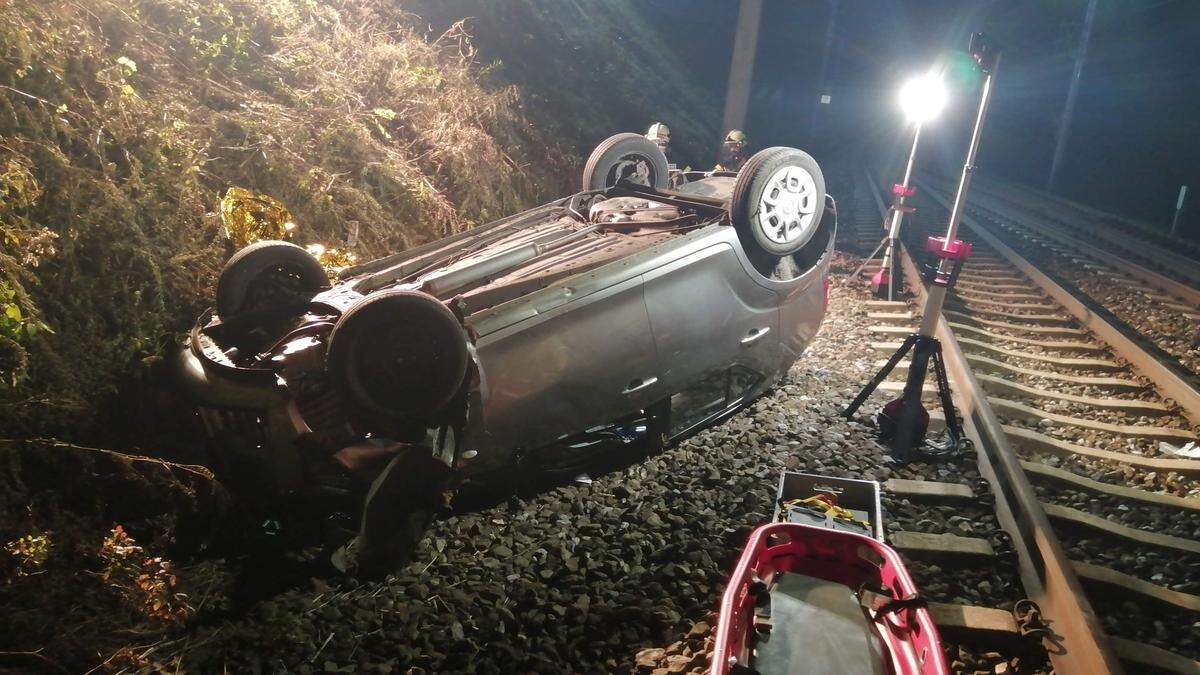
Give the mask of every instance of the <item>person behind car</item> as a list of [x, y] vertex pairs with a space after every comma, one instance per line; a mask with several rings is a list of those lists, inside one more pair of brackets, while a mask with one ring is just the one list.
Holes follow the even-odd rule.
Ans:
[[647, 139], [653, 142], [662, 150], [664, 155], [669, 155], [670, 134], [670, 130], [668, 126], [660, 122], [655, 122], [649, 128], [645, 135]]
[[669, 184], [670, 188], [676, 188], [686, 182], [685, 173], [690, 170], [690, 166], [680, 170], [677, 165], [669, 160], [670, 130], [668, 126], [660, 122], [655, 122], [649, 128], [644, 137], [653, 142], [662, 150], [664, 157], [668, 157]]
[[739, 129], [733, 129], [727, 134], [718, 154], [718, 163], [713, 169], [719, 171], [739, 171], [748, 157], [748, 140], [745, 133]]

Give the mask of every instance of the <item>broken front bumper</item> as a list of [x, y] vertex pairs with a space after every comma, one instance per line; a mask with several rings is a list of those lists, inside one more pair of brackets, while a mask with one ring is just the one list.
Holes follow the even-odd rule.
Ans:
[[223, 479], [252, 484], [277, 494], [294, 490], [303, 483], [303, 471], [294, 441], [308, 430], [284, 384], [273, 371], [238, 367], [229, 362], [214, 342], [197, 327], [193, 329], [185, 346], [176, 353], [174, 368], [178, 384], [194, 403], [208, 435], [211, 447], [226, 475]]

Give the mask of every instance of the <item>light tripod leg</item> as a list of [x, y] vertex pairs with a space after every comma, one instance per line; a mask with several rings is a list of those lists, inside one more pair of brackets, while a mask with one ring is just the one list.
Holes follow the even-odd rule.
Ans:
[[888, 261], [888, 293], [887, 297], [888, 301], [895, 301], [895, 286], [897, 262], [897, 255], [898, 248], [895, 241], [889, 243], [889, 249], [890, 255], [885, 256]]
[[923, 336], [914, 336], [915, 348], [902, 396], [903, 403], [897, 418], [896, 430], [891, 443], [893, 457], [900, 463], [908, 462], [910, 452], [919, 440], [920, 430], [920, 420], [923, 409], [921, 403], [923, 385], [930, 358], [938, 343], [935, 338]]
[[859, 275], [866, 266], [879, 252], [889, 241], [888, 237], [885, 237], [876, 248], [855, 271], [851, 276], [851, 279], [857, 279]]
[[848, 419], [852, 417], [862, 405], [904, 357], [917, 341], [918, 336], [914, 334], [907, 337], [900, 347], [889, 359], [851, 403], [844, 412], [844, 416]]
[[950, 452], [956, 452], [963, 443], [964, 436], [951, 395], [951, 391], [945, 367], [943, 355], [940, 344], [933, 355], [935, 374], [941, 404], [945, 415], [947, 431], [949, 441], [946, 447], [941, 449]]

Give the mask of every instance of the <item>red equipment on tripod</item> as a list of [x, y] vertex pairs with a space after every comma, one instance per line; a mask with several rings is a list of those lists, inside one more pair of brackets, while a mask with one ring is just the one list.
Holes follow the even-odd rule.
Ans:
[[[916, 191], [914, 187], [909, 187], [905, 184], [894, 184], [892, 188], [893, 204], [889, 211], [890, 226], [888, 235], [884, 242], [886, 248], [880, 269], [871, 277], [871, 293], [876, 297], [893, 301], [897, 293], [903, 292], [902, 279], [895, 268], [897, 260], [896, 250], [903, 216], [915, 212], [915, 208], [904, 204], [905, 199], [914, 195]], [[911, 174], [911, 159], [905, 175], [906, 184]]]

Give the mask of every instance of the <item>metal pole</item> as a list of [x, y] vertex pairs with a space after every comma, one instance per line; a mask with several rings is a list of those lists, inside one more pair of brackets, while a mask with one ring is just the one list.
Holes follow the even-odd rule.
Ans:
[[[893, 436], [890, 445], [894, 458], [901, 463], [906, 462], [922, 431], [919, 416], [922, 411], [921, 401], [924, 382], [930, 360], [940, 358], [941, 345], [934, 336], [948, 289], [956, 275], [954, 271], [959, 262], [948, 255], [943, 255], [934, 278], [928, 285], [921, 323], [916, 340]], [[975, 166], [976, 157], [992, 91], [992, 85], [1000, 60], [998, 53], [990, 66], [986, 67], [979, 107], [950, 216], [943, 251], [949, 251], [955, 240]], [[947, 428], [949, 432], [954, 410], [946, 410]], [[960, 441], [951, 434], [951, 442], [956, 444]]]
[[907, 191], [909, 186], [915, 161], [915, 157], [922, 128], [922, 124], [918, 122], [915, 129], [913, 140], [902, 183], [904, 191], [898, 195], [892, 214], [892, 218], [889, 230], [888, 245], [880, 268], [888, 272], [888, 301], [894, 301], [895, 268], [896, 251], [903, 218], [903, 208]]
[[1170, 231], [1170, 236], [1178, 236], [1177, 234], [1178, 224], [1185, 200], [1187, 189], [1187, 185], [1182, 185], [1180, 189]]
[[819, 74], [817, 95], [810, 124], [809, 144], [815, 147], [818, 139], [818, 125], [823, 105], [822, 98], [826, 93], [830, 57], [833, 47], [837, 15], [839, 7], [839, 0], [830, 0], [830, 5], [820, 70]]
[[[933, 332], [938, 325], [947, 290], [954, 285], [961, 262], [969, 255], [970, 248], [956, 238], [975, 164], [990, 101], [994, 79], [999, 67], [1000, 55], [991, 48], [982, 32], [972, 35], [970, 49], [972, 56], [985, 76], [980, 94], [980, 102], [942, 249], [938, 253], [941, 261], [925, 293], [922, 321], [918, 332], [910, 336], [881, 372], [856, 398], [844, 413], [849, 417], [857, 410], [891, 368], [911, 349], [912, 358], [902, 395], [884, 406], [878, 417], [881, 437], [888, 441], [894, 459], [901, 463], [907, 462], [912, 450], [926, 433], [928, 418], [921, 403], [924, 380], [931, 362], [934, 368], [940, 401], [946, 415], [947, 443], [929, 445], [940, 456], [964, 451], [966, 440], [958, 421], [950, 395], [941, 352], [942, 346]], [[906, 184], [910, 179], [919, 135], [914, 133], [914, 145], [905, 174]], [[898, 221], [893, 214], [893, 231]]]
[[[950, 246], [955, 239], [965, 205], [967, 194], [975, 168], [976, 157], [989, 104], [992, 91], [992, 84], [1001, 59], [998, 54], [993, 65], [986, 74], [981, 95], [981, 100], [951, 213], [946, 235], [945, 246]], [[932, 336], [945, 299], [947, 288], [945, 284], [931, 283], [919, 332], [923, 336]], [[942, 257], [937, 273], [938, 277], [943, 279], [947, 277], [956, 263], [947, 257]]]
[[740, 129], [744, 127], [752, 79], [753, 67], [762, 10], [763, 0], [740, 0], [738, 16], [723, 119], [723, 133], [733, 129]]
[[915, 127], [914, 136], [903, 179], [903, 187], [908, 188], [910, 183], [915, 161], [915, 156], [923, 124], [919, 121]]
[[1071, 79], [1064, 108], [1059, 121], [1055, 149], [1047, 184], [1047, 191], [1053, 192], [1055, 187], [1070, 132], [1070, 127], [1082, 71], [1085, 60], [1097, 5], [1097, 0], [1089, 0], [1087, 7]]

